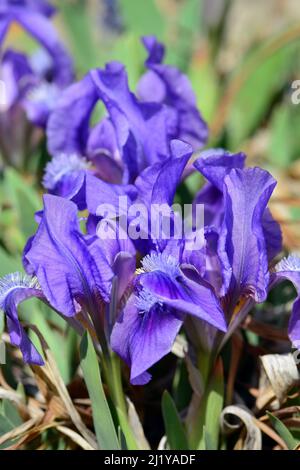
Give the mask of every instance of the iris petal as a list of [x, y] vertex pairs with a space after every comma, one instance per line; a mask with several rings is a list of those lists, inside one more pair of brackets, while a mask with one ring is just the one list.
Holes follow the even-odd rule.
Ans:
[[242, 294], [249, 294], [258, 302], [265, 301], [269, 279], [267, 251], [262, 221], [265, 209], [276, 183], [269, 173], [259, 168], [250, 168], [243, 170], [234, 169], [224, 178], [224, 218], [219, 237], [218, 252], [222, 266], [223, 282], [223, 294], [230, 293], [234, 304]]
[[30, 298], [34, 297], [43, 299], [44, 297], [36, 278], [18, 273], [13, 273], [0, 279], [0, 309], [2, 309], [7, 319], [7, 324], [12, 344], [20, 348], [25, 362], [41, 365], [43, 365], [44, 361], [32, 343], [27, 336], [18, 318], [18, 305], [22, 302]]
[[292, 313], [289, 324], [289, 336], [294, 346], [298, 349], [300, 349], [300, 257], [295, 254], [291, 254], [286, 258], [279, 262], [276, 267], [276, 272], [272, 276], [272, 281], [276, 284], [281, 281], [288, 280], [293, 284], [297, 292], [297, 296], [293, 304]]
[[77, 216], [77, 206], [73, 203], [57, 196], [47, 195], [44, 198], [44, 212], [36, 234], [26, 254], [26, 260], [34, 271], [49, 302], [54, 308], [66, 316], [72, 316], [76, 315], [75, 300], [83, 304], [94, 313], [98, 309], [97, 300], [99, 296], [108, 301], [113, 273], [100, 247], [99, 240], [89, 246], [79, 229], [79, 222]]

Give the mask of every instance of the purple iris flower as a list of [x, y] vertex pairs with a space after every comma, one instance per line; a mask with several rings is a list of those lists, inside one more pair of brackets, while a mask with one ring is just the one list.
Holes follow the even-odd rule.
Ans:
[[[29, 120], [37, 125], [44, 127], [50, 111], [53, 107], [62, 89], [69, 85], [73, 79], [73, 68], [71, 59], [61, 42], [50, 18], [56, 10], [48, 2], [27, 0], [21, 1], [9, 0], [0, 2], [0, 44], [3, 44], [6, 35], [12, 23], [17, 22], [36, 40], [42, 49], [31, 57], [27, 57], [16, 52], [10, 51], [2, 58], [2, 78], [7, 85], [8, 94], [6, 107], [8, 111], [12, 105], [19, 104], [25, 110]], [[6, 71], [8, 66], [11, 70], [8, 78]]]
[[141, 38], [148, 53], [145, 65], [148, 69], [139, 82], [137, 93], [140, 98], [144, 101], [153, 101], [165, 105], [168, 112], [168, 132], [170, 138], [182, 140], [192, 145], [193, 149], [197, 150], [206, 144], [208, 136], [208, 128], [197, 107], [196, 98], [188, 77], [175, 67], [170, 65], [162, 64], [165, 52], [164, 45], [158, 42], [154, 35]]
[[42, 298], [43, 295], [39, 285], [37, 279], [26, 275], [22, 275], [19, 273], [14, 273], [4, 277], [0, 281], [0, 309], [5, 312], [7, 321], [7, 326], [12, 344], [20, 348], [25, 362], [41, 365], [43, 364], [43, 359], [27, 336], [22, 326], [19, 321], [17, 309], [19, 304], [29, 298], [33, 297]]
[[76, 316], [80, 312], [85, 324], [93, 328], [103, 348], [108, 346], [104, 339], [109, 334], [116, 314], [116, 310], [134, 274], [135, 268], [135, 250], [130, 240], [121, 240], [116, 237], [105, 242], [96, 237], [82, 233], [78, 216], [78, 207], [72, 202], [56, 196], [44, 195], [44, 210], [37, 216], [39, 225], [35, 235], [29, 239], [24, 251], [23, 263], [28, 275], [24, 276], [17, 274], [2, 278], [0, 285], [0, 306], [6, 316], [12, 343], [20, 347], [25, 361], [42, 364], [41, 358], [27, 337], [18, 319], [17, 310], [19, 303], [31, 297], [36, 297], [45, 302], [68, 321], [77, 331], [82, 332], [82, 327]]
[[222, 304], [228, 324], [228, 331], [224, 339], [213, 329], [205, 330], [205, 338], [203, 334], [203, 325], [199, 322], [194, 322], [189, 330], [197, 342], [201, 341], [205, 349], [211, 350], [220, 347], [252, 308], [254, 304], [265, 301], [269, 290], [270, 280], [270, 272], [274, 258], [278, 255], [282, 248], [281, 232], [278, 224], [272, 217], [267, 205], [276, 183], [268, 172], [259, 168], [244, 168], [245, 154], [232, 154], [219, 149], [203, 152], [195, 163], [195, 167], [205, 176], [208, 182], [196, 197], [195, 203], [203, 203], [205, 208], [206, 242], [206, 270], [203, 278], [212, 285]]
[[67, 317], [71, 317], [75, 315], [79, 305], [83, 304], [94, 312], [97, 307], [99, 299], [103, 298], [107, 300], [109, 297], [110, 281], [112, 277], [112, 271], [98, 243], [89, 243], [89, 239], [84, 236], [80, 231], [77, 206], [72, 202], [56, 196], [46, 195], [44, 199], [44, 208], [37, 232], [33, 238], [25, 254], [25, 258], [27, 262], [27, 270], [30, 266], [30, 272], [34, 272], [39, 281], [40, 285], [45, 296], [53, 307]]
[[[222, 306], [213, 288], [201, 276], [205, 263], [202, 251], [192, 254], [186, 249], [186, 238], [165, 240], [160, 238], [153, 238], [150, 229], [147, 239], [138, 242], [134, 241], [140, 252], [149, 252], [142, 259], [140, 268], [135, 283], [133, 292], [113, 329], [111, 337], [111, 347], [131, 366], [131, 382], [135, 384], [142, 384], [148, 382], [151, 377], [147, 370], [170, 351], [177, 335], [187, 315], [191, 315], [211, 325], [217, 330], [226, 331], [226, 322]], [[173, 141], [171, 146], [172, 150], [172, 157], [162, 163], [156, 164], [144, 171], [134, 184], [137, 190], [136, 201], [141, 202], [149, 208], [155, 204], [165, 203], [171, 206], [178, 185], [186, 165], [192, 153], [192, 147], [180, 141]], [[144, 221], [145, 233], [149, 228], [148, 221]], [[93, 197], [99, 201], [100, 192]]]
[[[5, 311], [12, 342], [20, 347], [26, 360], [39, 363], [40, 359], [18, 322], [17, 311], [18, 303], [33, 295], [45, 301], [68, 320], [76, 320], [79, 312], [97, 334], [101, 345], [110, 343], [111, 348], [121, 356], [131, 368], [131, 383], [144, 384], [150, 380], [149, 368], [169, 352], [181, 327], [185, 325], [189, 338], [195, 340], [210, 351], [217, 351], [223, 342], [249, 311], [254, 304], [264, 302], [271, 287], [288, 278], [296, 287], [298, 296], [294, 304], [289, 330], [290, 337], [296, 346], [299, 339], [299, 320], [300, 262], [298, 257], [292, 256], [281, 262], [273, 273], [272, 262], [281, 249], [281, 231], [266, 207], [276, 183], [268, 172], [259, 168], [244, 168], [245, 155], [241, 154], [232, 155], [221, 150], [202, 153], [195, 165], [206, 177], [218, 203], [218, 218], [210, 218], [205, 230], [206, 250], [188, 251], [186, 233], [179, 239], [171, 238], [164, 240], [153, 237], [150, 230], [146, 242], [140, 245], [134, 240], [121, 236], [114, 226], [110, 229], [117, 235], [103, 240], [97, 237], [98, 204], [109, 203], [117, 208], [119, 196], [127, 196], [129, 201], [142, 203], [147, 207], [164, 202], [171, 207], [176, 190], [192, 151], [188, 144], [175, 140], [171, 144], [171, 157], [144, 170], [132, 185], [109, 184], [89, 173], [85, 173], [85, 190], [89, 215], [85, 234], [80, 229], [77, 205], [67, 199], [50, 195], [44, 196], [44, 210], [36, 217], [39, 224], [37, 232], [28, 242], [24, 251], [24, 268], [33, 278], [6, 278], [2, 281], [0, 298], [1, 308]], [[136, 248], [141, 254], [139, 268], [136, 272]]]
[[[213, 227], [217, 233], [220, 233], [226, 207], [226, 204], [224, 200], [226, 187], [224, 183], [226, 176], [230, 174], [233, 170], [243, 170], [246, 156], [242, 153], [232, 154], [222, 149], [211, 149], [201, 153], [199, 157], [194, 164], [195, 168], [206, 178], [207, 182], [201, 191], [197, 194], [194, 202], [198, 204], [204, 204], [205, 214], [205, 225], [208, 227]], [[273, 218], [267, 206], [262, 213], [262, 228], [266, 242], [267, 257], [270, 262], [279, 254], [282, 248], [282, 242], [281, 231], [279, 225]], [[262, 170], [257, 169], [256, 173], [260, 173]], [[255, 178], [255, 170], [253, 171], [253, 178]], [[259, 188], [260, 180], [257, 181]]]
[[[267, 204], [276, 183], [269, 173], [259, 168], [243, 169], [245, 156], [241, 154], [233, 155], [218, 150], [203, 154], [194, 166], [203, 171], [216, 191], [220, 212], [214, 226], [205, 226], [206, 250], [204, 257], [202, 251], [188, 252], [185, 247], [185, 240], [170, 240], [162, 247], [160, 243], [143, 259], [131, 301], [126, 306], [114, 328], [111, 339], [112, 346], [131, 367], [131, 380], [135, 383], [144, 383], [150, 378], [146, 370], [170, 350], [173, 342], [184, 320], [191, 340], [196, 337], [196, 346], [199, 347], [199, 340], [204, 348], [210, 351], [217, 351], [225, 337], [219, 333], [228, 327], [225, 338], [233, 331], [255, 303], [260, 303], [266, 300], [270, 284], [270, 263], [281, 248], [280, 229], [267, 210]], [[160, 182], [160, 188], [168, 187], [169, 171]], [[165, 190], [163, 200], [169, 201]], [[270, 223], [273, 231], [269, 240]], [[159, 320], [162, 315], [166, 324]], [[186, 312], [192, 314], [185, 317]]]
[[291, 282], [295, 288], [297, 293], [297, 296], [293, 304], [292, 312], [289, 323], [288, 331], [290, 339], [293, 345], [296, 349], [300, 350], [300, 258], [298, 254], [292, 254], [283, 259], [276, 265], [274, 274], [272, 273], [270, 288], [271, 289], [279, 283], [287, 280]]
[[[147, 218], [151, 211], [151, 206], [163, 204], [171, 206], [178, 186], [183, 176], [185, 168], [192, 154], [192, 149], [190, 145], [178, 140], [174, 140], [170, 142], [170, 154], [162, 162], [158, 162], [146, 168], [136, 179], [133, 184], [125, 185], [112, 184], [101, 180], [90, 174], [86, 175], [86, 202], [89, 213], [96, 218], [99, 206], [107, 204], [111, 205], [114, 209], [116, 215], [121, 216], [130, 209], [131, 203], [143, 205], [147, 210]], [[144, 235], [133, 241], [136, 248], [140, 253], [145, 254], [149, 253], [153, 249], [163, 250], [165, 241], [160, 238], [155, 238], [151, 232], [151, 225], [148, 219], [143, 219], [141, 213], [141, 229]], [[127, 197], [128, 204], [124, 208], [119, 206], [120, 196]], [[129, 224], [133, 222], [134, 216], [128, 215], [127, 220]]]
[[[129, 91], [126, 72], [121, 64], [111, 63], [103, 70], [95, 70], [91, 72], [80, 82], [72, 85], [64, 92], [49, 120], [47, 128], [49, 150], [54, 156], [52, 162], [47, 166], [44, 179], [45, 187], [55, 194], [67, 197], [78, 203], [75, 195], [84, 194], [85, 179], [84, 175], [94, 175], [95, 178], [90, 178], [86, 192], [87, 197], [96, 192], [94, 188], [90, 188], [92, 184], [98, 186], [100, 191], [101, 182], [107, 182], [122, 186], [134, 183], [136, 179], [146, 168], [162, 161], [166, 161], [172, 154], [167, 138], [165, 115], [165, 111], [163, 107], [154, 103], [139, 103], [133, 94]], [[90, 116], [99, 98], [104, 102], [109, 113], [109, 117], [103, 120], [91, 130], [89, 129]], [[83, 171], [89, 161], [91, 169]], [[88, 156], [86, 161], [78, 155]], [[73, 119], [67, 119], [72, 113]], [[96, 177], [101, 181], [97, 184]], [[69, 157], [71, 162], [66, 164]]]
[[148, 382], [151, 377], [147, 370], [172, 350], [172, 346], [187, 314], [204, 321], [223, 331], [226, 331], [226, 323], [221, 305], [210, 286], [199, 278], [195, 279], [191, 278], [178, 257], [176, 249], [174, 257], [169, 252], [152, 252], [141, 260], [141, 268], [135, 286], [135, 290], [117, 321], [113, 329], [111, 337], [111, 346], [131, 367], [130, 381], [134, 384], [140, 385]]
[[[104, 70], [93, 70], [79, 82], [68, 88], [64, 93], [50, 117], [47, 130], [49, 152], [53, 155], [61, 153], [70, 154], [75, 153], [89, 158], [95, 165], [100, 177], [104, 180], [119, 184], [132, 183], [144, 168], [164, 158], [168, 153], [168, 145], [166, 128], [165, 109], [155, 103], [140, 103], [129, 90], [127, 75], [123, 65], [114, 62], [107, 65]], [[109, 116], [91, 130], [89, 126], [92, 113], [99, 100], [103, 101]], [[68, 119], [71, 114], [73, 119]]]
[[[165, 80], [168, 91], [162, 100], [157, 100], [157, 93], [153, 93], [153, 87], [149, 80], [149, 97], [143, 96], [141, 101], [129, 90], [127, 74], [123, 66], [116, 62], [109, 63], [104, 70], [92, 70], [79, 82], [71, 86], [63, 93], [50, 117], [47, 128], [48, 146], [49, 153], [54, 156], [61, 154], [74, 154], [81, 155], [92, 162], [96, 175], [103, 180], [115, 184], [132, 184], [145, 168], [164, 160], [170, 156], [169, 143], [171, 139], [180, 139], [192, 143], [195, 149], [203, 145], [207, 138], [207, 127], [196, 108], [196, 102], [188, 79], [175, 68], [159, 64], [163, 54], [163, 46], [153, 39], [147, 38], [144, 43], [149, 45], [149, 58], [146, 63], [154, 69], [148, 74], [160, 74], [158, 80]], [[91, 116], [99, 100], [103, 102], [107, 111], [107, 116], [90, 129]], [[141, 88], [146, 93], [147, 84]], [[68, 119], [71, 114], [73, 119]]]

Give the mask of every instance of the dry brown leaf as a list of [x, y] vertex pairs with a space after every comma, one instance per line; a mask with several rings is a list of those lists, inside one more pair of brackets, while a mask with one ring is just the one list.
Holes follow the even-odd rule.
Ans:
[[130, 399], [127, 397], [128, 411], [128, 420], [136, 441], [141, 451], [142, 450], [151, 450], [151, 448], [148, 441], [145, 436], [142, 424], [141, 425], [140, 419], [133, 404]]
[[16, 427], [12, 430], [4, 434], [0, 437], [0, 445], [1, 445], [10, 440], [15, 439], [19, 437], [35, 426], [40, 420], [39, 418], [31, 418], [31, 419], [20, 425], [20, 426]]
[[[256, 405], [258, 409], [263, 409], [271, 400], [272, 402], [272, 409], [279, 408], [281, 403], [285, 400], [290, 389], [294, 386], [298, 385], [300, 381], [300, 377], [298, 369], [294, 359], [293, 354], [289, 353], [290, 354], [269, 354], [260, 357], [261, 363], [261, 369], [259, 389], [259, 395], [256, 401]], [[276, 399], [272, 401], [272, 394]]]
[[67, 427], [59, 425], [58, 425], [56, 429], [60, 432], [68, 437], [75, 443], [80, 447], [85, 450], [97, 450], [87, 442], [82, 436], [71, 429]]
[[35, 326], [29, 324], [29, 326], [37, 335], [40, 341], [45, 357], [45, 364], [43, 367], [31, 366], [32, 368], [38, 376], [45, 380], [52, 390], [56, 391], [73, 423], [83, 437], [93, 448], [97, 449], [98, 445], [95, 436], [86, 426], [82, 420], [80, 415], [74, 405], [58, 369], [58, 368], [50, 350], [44, 338]]
[[[221, 429], [224, 434], [229, 434], [243, 427], [243, 426], [247, 429], [243, 441], [242, 450], [262, 450], [262, 441], [261, 430], [257, 425], [255, 417], [251, 413], [247, 408], [234, 405], [225, 407], [222, 412], [220, 417], [220, 421]], [[233, 416], [237, 418], [236, 424], [231, 423], [229, 420], [229, 416]]]

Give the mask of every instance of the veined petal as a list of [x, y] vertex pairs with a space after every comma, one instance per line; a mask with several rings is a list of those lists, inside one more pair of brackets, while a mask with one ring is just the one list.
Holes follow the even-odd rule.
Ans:
[[277, 283], [285, 280], [289, 280], [293, 284], [295, 288], [297, 293], [297, 297], [294, 302], [291, 316], [289, 324], [289, 336], [294, 346], [298, 349], [300, 349], [300, 258], [297, 254], [292, 254], [285, 258], [278, 263], [275, 268], [275, 273], [272, 274], [272, 280], [271, 287], [273, 283], [277, 284]]
[[97, 88], [99, 95], [106, 107], [112, 122], [115, 128], [119, 150], [121, 154], [125, 167], [128, 171], [127, 182], [133, 182], [142, 169], [153, 163], [159, 161], [163, 156], [168, 155], [168, 145], [166, 127], [166, 117], [164, 109], [159, 104], [153, 103], [140, 103], [130, 91], [128, 87], [127, 75], [122, 64], [115, 62], [110, 62], [104, 70], [95, 70], [90, 73]]
[[244, 165], [246, 157], [244, 153], [231, 154], [231, 153], [222, 149], [210, 149], [205, 151], [201, 152], [199, 157], [194, 163], [195, 168], [217, 189], [222, 192], [223, 190], [223, 182], [225, 177], [233, 168], [240, 169], [244, 168]]
[[196, 99], [195, 95], [188, 77], [175, 67], [161, 63], [164, 55], [164, 46], [156, 40], [155, 36], [143, 37], [143, 43], [148, 51], [149, 55], [145, 63], [149, 70], [141, 79], [138, 85], [138, 96], [145, 102], [154, 101], [165, 104], [169, 111], [169, 117], [168, 130], [170, 138], [177, 138], [187, 142], [192, 145], [194, 149], [201, 147], [206, 142], [208, 135], [208, 129], [206, 124], [197, 108]]
[[56, 196], [45, 195], [43, 216], [36, 233], [26, 254], [26, 259], [35, 273], [46, 297], [50, 304], [65, 316], [72, 316], [76, 315], [75, 300], [85, 306], [91, 313], [98, 309], [97, 300], [101, 297], [108, 302], [113, 273], [98, 243], [88, 244], [79, 229], [79, 222], [77, 216], [77, 206], [72, 202]]
[[218, 252], [222, 266], [223, 282], [223, 294], [229, 293], [234, 304], [243, 293], [251, 296], [258, 302], [264, 301], [267, 294], [267, 288], [269, 280], [268, 263], [266, 244], [262, 222], [264, 212], [270, 197], [274, 189], [276, 182], [268, 172], [256, 167], [243, 170], [234, 169], [224, 178], [224, 218], [219, 237]]
[[[246, 155], [243, 153], [232, 154], [222, 149], [210, 149], [201, 153], [199, 158], [195, 161], [194, 166], [208, 181], [208, 182], [195, 197], [194, 204], [204, 204], [205, 226], [212, 226], [219, 228], [221, 224], [224, 214], [223, 188], [224, 178], [230, 173], [232, 169], [243, 169], [245, 161]], [[273, 218], [268, 208], [266, 208], [263, 215], [262, 220], [263, 229], [265, 237], [268, 259], [269, 262], [282, 250], [282, 240], [280, 226]]]
[[166, 203], [171, 206], [178, 186], [181, 180], [183, 172], [192, 154], [192, 147], [184, 142], [177, 140], [172, 140], [170, 145], [171, 153], [171, 157], [162, 162], [156, 164], [149, 167], [136, 179], [135, 184], [138, 190], [139, 199], [147, 204], [161, 204]]
[[140, 284], [146, 289], [153, 293], [158, 300], [163, 304], [171, 308], [180, 312], [196, 316], [222, 331], [226, 331], [227, 327], [222, 308], [217, 298], [210, 287], [204, 283], [200, 284], [190, 279], [182, 274], [177, 279], [173, 279], [165, 273], [158, 271], [156, 272], [148, 273], [141, 276], [139, 280]]
[[136, 305], [136, 298], [132, 294], [121, 316], [115, 324], [111, 337], [111, 348], [120, 355], [131, 368], [131, 372], [130, 379], [133, 384], [141, 385], [146, 383], [152, 378], [146, 371], [163, 357], [170, 352], [176, 337], [182, 324], [183, 317], [175, 311], [171, 311], [158, 303], [153, 305], [148, 312], [140, 312]]
[[18, 273], [12, 273], [0, 279], [0, 309], [3, 310], [7, 320], [7, 326], [12, 344], [20, 348], [25, 362], [43, 365], [44, 361], [26, 334], [18, 318], [18, 305], [22, 302], [30, 298], [35, 297], [42, 299], [44, 297], [36, 278]]
[[89, 123], [91, 114], [98, 99], [97, 91], [89, 75], [86, 75], [81, 81], [72, 85], [64, 90], [58, 102], [49, 119], [47, 127], [48, 149], [51, 155], [61, 154], [59, 153], [85, 155], [86, 148], [89, 131]]
[[138, 282], [145, 289], [150, 292], [162, 303], [182, 312], [197, 316], [223, 331], [226, 331], [226, 324], [221, 306], [213, 291], [207, 283], [199, 278], [199, 283], [187, 277], [183, 272], [177, 259], [170, 255], [165, 253], [152, 253], [143, 258], [141, 262], [142, 266]]
[[199, 158], [194, 162], [194, 166], [208, 181], [200, 191], [199, 191], [194, 200], [194, 205], [200, 204], [204, 204], [204, 222], [206, 226], [212, 226], [219, 228], [223, 218], [223, 184], [225, 176], [234, 168], [238, 168], [242, 169], [244, 167], [245, 155], [242, 153], [232, 154], [222, 149], [210, 149], [200, 153]]

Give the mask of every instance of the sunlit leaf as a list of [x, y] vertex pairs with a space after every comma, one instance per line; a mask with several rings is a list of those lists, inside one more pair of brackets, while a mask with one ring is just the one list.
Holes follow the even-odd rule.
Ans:
[[286, 426], [275, 416], [272, 413], [268, 412], [267, 413], [272, 424], [275, 430], [280, 436], [286, 444], [289, 450], [293, 450], [294, 448], [298, 446], [299, 442], [294, 438], [292, 434]]
[[80, 347], [81, 365], [91, 401], [92, 405], [93, 417], [96, 434], [100, 449], [107, 450], [116, 450], [120, 448], [116, 432], [108, 404], [106, 399], [101, 380], [99, 365], [92, 341], [89, 335], [85, 333], [82, 339]]
[[165, 427], [168, 443], [171, 449], [176, 450], [188, 450], [188, 445], [187, 440], [184, 429], [179, 416], [174, 402], [172, 398], [166, 390], [163, 395], [162, 402], [162, 410]]
[[[250, 59], [253, 66], [249, 66], [248, 63], [244, 64], [239, 72], [240, 76], [241, 86], [232, 103], [229, 114], [228, 127], [230, 147], [234, 150], [262, 121], [263, 118], [267, 115], [269, 107], [276, 94], [288, 84], [294, 65], [294, 59], [299, 50], [298, 44], [292, 43], [267, 56], [260, 51], [253, 53]], [[247, 76], [248, 67], [250, 67], [250, 71]], [[246, 74], [246, 78], [244, 80], [244, 74]]]

